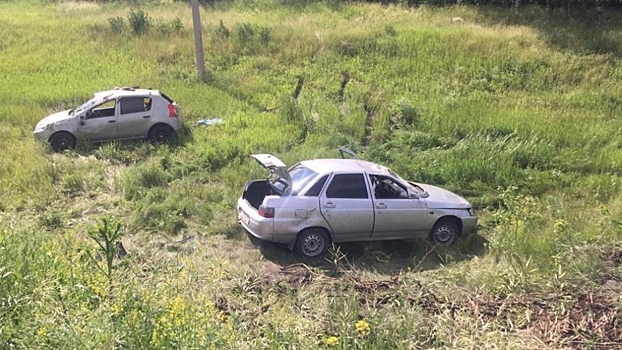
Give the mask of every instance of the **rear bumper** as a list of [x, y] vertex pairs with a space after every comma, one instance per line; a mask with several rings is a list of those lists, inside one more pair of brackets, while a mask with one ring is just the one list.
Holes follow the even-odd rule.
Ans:
[[263, 240], [272, 241], [274, 237], [274, 218], [265, 218], [259, 215], [256, 209], [251, 206], [244, 198], [238, 198], [238, 222], [245, 230], [255, 237]]
[[179, 132], [183, 127], [183, 123], [181, 119], [181, 117], [171, 118], [169, 116], [169, 119], [167, 121], [170, 126], [177, 132]]

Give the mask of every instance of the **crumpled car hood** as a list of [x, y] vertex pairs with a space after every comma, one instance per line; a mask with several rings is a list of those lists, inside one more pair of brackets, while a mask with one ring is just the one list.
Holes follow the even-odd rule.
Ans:
[[47, 125], [56, 123], [73, 118], [73, 116], [69, 115], [70, 110], [63, 110], [65, 111], [58, 112], [48, 116], [44, 118], [37, 124], [36, 129], [42, 128], [46, 126]]
[[471, 208], [471, 204], [466, 200], [460, 196], [447, 190], [432, 185], [417, 183], [417, 185], [427, 191], [429, 195], [426, 199], [427, 207], [431, 209], [464, 209]]

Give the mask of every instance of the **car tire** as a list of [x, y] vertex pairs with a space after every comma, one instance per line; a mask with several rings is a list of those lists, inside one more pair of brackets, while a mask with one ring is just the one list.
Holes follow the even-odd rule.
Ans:
[[52, 148], [55, 152], [62, 152], [68, 149], [74, 149], [76, 144], [76, 140], [74, 136], [67, 132], [56, 132], [50, 139], [50, 144]]
[[319, 228], [313, 228], [304, 230], [298, 234], [296, 245], [296, 250], [298, 253], [308, 257], [315, 257], [320, 255], [324, 253], [328, 247], [329, 241], [328, 236], [325, 231]]
[[444, 246], [451, 246], [456, 240], [459, 234], [459, 230], [458, 226], [453, 222], [449, 220], [441, 220], [435, 224], [430, 233], [430, 239], [435, 245]]
[[151, 128], [148, 134], [148, 139], [152, 142], [158, 144], [164, 143], [169, 141], [173, 135], [174, 132], [170, 126], [162, 124], [157, 124]]

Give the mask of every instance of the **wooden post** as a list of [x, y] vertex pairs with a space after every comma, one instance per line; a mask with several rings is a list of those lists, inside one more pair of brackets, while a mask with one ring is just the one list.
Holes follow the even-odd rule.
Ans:
[[200, 10], [198, 0], [191, 0], [192, 13], [193, 21], [194, 35], [196, 55], [197, 66], [198, 74], [199, 79], [203, 81], [205, 78], [205, 64], [203, 47], [200, 14]]

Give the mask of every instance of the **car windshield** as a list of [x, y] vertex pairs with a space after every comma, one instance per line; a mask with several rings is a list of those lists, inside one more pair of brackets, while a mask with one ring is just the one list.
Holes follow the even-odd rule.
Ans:
[[311, 180], [315, 178], [318, 174], [308, 168], [301, 165], [296, 165], [290, 169], [289, 172], [291, 179], [291, 194], [294, 195], [300, 192]]
[[417, 194], [421, 194], [425, 192], [423, 189], [418, 186], [415, 186], [413, 185], [409, 182], [403, 179], [398, 175], [391, 170], [389, 169], [387, 169], [390, 175], [397, 179], [403, 184], [407, 186], [412, 192]]
[[87, 109], [95, 105], [98, 100], [96, 97], [93, 97], [93, 98], [83, 104], [74, 110], [74, 114], [78, 114]]

